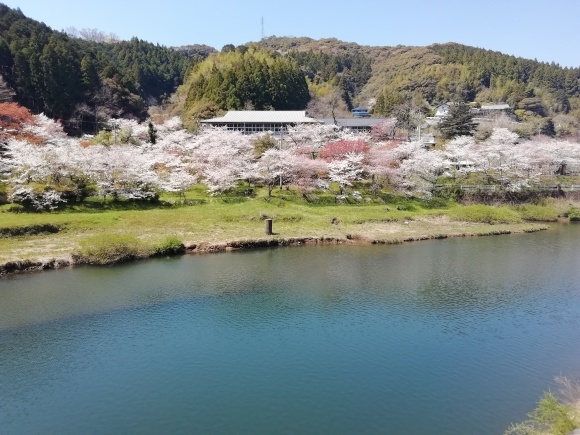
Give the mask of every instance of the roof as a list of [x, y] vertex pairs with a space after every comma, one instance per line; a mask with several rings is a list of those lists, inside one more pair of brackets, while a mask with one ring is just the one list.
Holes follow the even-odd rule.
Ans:
[[[340, 126], [349, 128], [350, 127], [370, 127], [382, 123], [389, 118], [336, 118], [336, 123]], [[333, 118], [327, 118], [322, 120], [326, 124], [333, 124], [335, 123]]]
[[306, 111], [236, 111], [230, 110], [222, 117], [214, 118], [200, 121], [203, 123], [274, 123], [285, 124], [318, 123], [318, 120], [306, 116]]
[[509, 104], [505, 103], [501, 103], [503, 104], [487, 105], [481, 105], [481, 109], [484, 110], [505, 110], [510, 109], [510, 108]]
[[360, 106], [355, 108], [351, 111], [367, 111], [367, 108], [361, 107]]

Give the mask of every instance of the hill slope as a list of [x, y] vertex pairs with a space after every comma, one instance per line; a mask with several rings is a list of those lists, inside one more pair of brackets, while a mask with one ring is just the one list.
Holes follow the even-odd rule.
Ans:
[[488, 103], [508, 102], [512, 108], [543, 116], [548, 116], [573, 111], [576, 116], [580, 116], [580, 68], [563, 68], [554, 63], [550, 64], [511, 56], [496, 52], [454, 43], [436, 44], [426, 47], [373, 47], [344, 42], [333, 38], [317, 40], [302, 38], [269, 37], [259, 42], [260, 46], [276, 50], [294, 58], [300, 63], [306, 75], [312, 79], [314, 93], [320, 83], [330, 83], [347, 105], [367, 104], [372, 98], [377, 100], [376, 114], [388, 115], [395, 105], [410, 99], [431, 108], [446, 101], [456, 101]]
[[[311, 99], [307, 109], [312, 116], [324, 117], [346, 115], [357, 105], [374, 107], [375, 116], [389, 115], [397, 105], [410, 102], [427, 113], [443, 102], [456, 101], [483, 103], [508, 102], [521, 119], [568, 114], [580, 121], [580, 68], [562, 68], [556, 64], [539, 62], [454, 43], [436, 44], [426, 47], [370, 47], [331, 38], [318, 40], [305, 37], [270, 37], [241, 47], [226, 46], [230, 60], [249, 51], [269, 50], [273, 60], [278, 56], [288, 59], [271, 61], [269, 65], [298, 65], [306, 80]], [[138, 40], [103, 42], [85, 35], [84, 39], [53, 30], [44, 24], [26, 17], [19, 11], [0, 3], [0, 97], [4, 100], [13, 99], [36, 113], [43, 112], [52, 117], [62, 119], [68, 130], [80, 133], [98, 131], [100, 120], [110, 117], [131, 117], [143, 119], [149, 106], [166, 100], [189, 77], [190, 82], [195, 82], [194, 66], [214, 52], [213, 48], [203, 45], [191, 45], [173, 49]], [[221, 63], [217, 98], [205, 83], [192, 93], [182, 90], [175, 100], [182, 111], [187, 99], [188, 112], [199, 100], [208, 99], [216, 104], [206, 114], [222, 109], [248, 107], [301, 108], [307, 99], [300, 83], [296, 102], [285, 104], [255, 96], [290, 87], [289, 99], [297, 82], [295, 66], [289, 67], [290, 75], [264, 73], [264, 60], [238, 63], [226, 73]]]
[[176, 50], [156, 45], [134, 38], [129, 41], [96, 42], [95, 40], [72, 37], [66, 33], [54, 31], [43, 23], [27, 18], [19, 9], [12, 9], [0, 2], [0, 73], [9, 86], [16, 92], [13, 99], [37, 113], [43, 112], [52, 117], [62, 119], [69, 130], [96, 131], [95, 119], [117, 116], [145, 118], [148, 105], [158, 102], [170, 95], [181, 83], [190, 64], [201, 59], [195, 46], [180, 50]]

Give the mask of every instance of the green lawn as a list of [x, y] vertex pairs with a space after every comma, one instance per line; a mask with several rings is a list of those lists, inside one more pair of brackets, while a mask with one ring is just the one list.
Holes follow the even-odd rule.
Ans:
[[[532, 228], [534, 224], [520, 223], [518, 219], [492, 226], [481, 222], [462, 222], [448, 217], [458, 214], [461, 206], [438, 199], [429, 202], [386, 194], [381, 197], [368, 196], [356, 204], [334, 204], [334, 196], [321, 194], [315, 203], [309, 203], [294, 191], [275, 190], [269, 199], [265, 188], [252, 191], [253, 198], [235, 195], [220, 197], [208, 197], [200, 187], [189, 191], [185, 200], [196, 205], [170, 205], [182, 200], [176, 196], [164, 196], [159, 204], [104, 203], [94, 199], [81, 206], [72, 207], [65, 211], [46, 213], [16, 213], [8, 211], [12, 206], [0, 206], [0, 262], [27, 259], [39, 259], [67, 257], [77, 248], [82, 240], [90, 236], [106, 234], [134, 235], [146, 244], [154, 245], [169, 237], [175, 237], [186, 243], [220, 243], [236, 240], [252, 240], [265, 238], [264, 219], [273, 218], [275, 238], [304, 237], [324, 237], [396, 241], [412, 238], [432, 237], [442, 234], [456, 235], [486, 233], [510, 229], [518, 231]], [[28, 235], [10, 236], [11, 231], [25, 229], [19, 233]], [[54, 226], [52, 233], [46, 231], [46, 225]]]

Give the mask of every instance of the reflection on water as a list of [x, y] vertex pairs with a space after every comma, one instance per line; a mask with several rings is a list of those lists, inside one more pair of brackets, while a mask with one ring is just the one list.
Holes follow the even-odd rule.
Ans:
[[578, 373], [580, 357], [580, 252], [580, 226], [562, 225], [542, 234], [422, 242], [397, 246], [284, 248], [243, 253], [165, 259], [105, 268], [82, 268], [1, 279], [0, 289], [0, 426], [11, 432], [138, 432], [184, 431], [254, 433], [258, 432], [417, 433], [500, 433], [512, 421], [522, 420], [555, 375]]

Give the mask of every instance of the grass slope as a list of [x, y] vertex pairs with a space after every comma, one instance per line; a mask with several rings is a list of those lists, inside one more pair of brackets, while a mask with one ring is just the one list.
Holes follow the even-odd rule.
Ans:
[[[234, 196], [209, 198], [200, 189], [189, 192], [187, 200], [197, 205], [181, 206], [153, 205], [141, 206], [125, 203], [92, 203], [60, 212], [46, 213], [12, 213], [0, 208], [0, 263], [22, 260], [45, 260], [49, 258], [70, 258], [91, 237], [134, 237], [152, 252], [169, 238], [188, 244], [218, 244], [227, 242], [271, 238], [320, 237], [359, 241], [387, 243], [451, 236], [490, 234], [536, 230], [546, 226], [522, 222], [517, 210], [503, 207], [487, 211], [481, 218], [481, 210], [464, 207], [438, 200], [428, 202], [393, 196], [378, 198], [366, 198], [368, 202], [353, 204], [333, 204], [329, 198], [320, 197], [317, 205], [303, 201], [297, 192], [275, 190], [273, 198], [267, 198], [265, 190], [257, 190], [254, 198]], [[266, 236], [264, 221], [267, 217], [274, 220], [274, 236]], [[490, 216], [506, 216], [510, 219], [491, 219]]]

